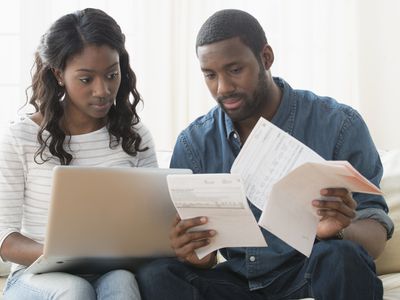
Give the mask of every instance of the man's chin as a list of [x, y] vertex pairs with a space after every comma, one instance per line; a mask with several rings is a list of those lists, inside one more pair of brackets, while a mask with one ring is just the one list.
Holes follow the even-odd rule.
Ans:
[[239, 110], [229, 110], [222, 108], [223, 110], [229, 117], [233, 122], [239, 122], [247, 118], [243, 116]]

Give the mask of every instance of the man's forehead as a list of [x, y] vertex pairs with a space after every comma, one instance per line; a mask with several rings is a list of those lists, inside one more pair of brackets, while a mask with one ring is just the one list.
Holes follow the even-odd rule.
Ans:
[[230, 63], [238, 59], [243, 59], [249, 56], [254, 56], [252, 52], [249, 47], [242, 42], [238, 36], [234, 38], [228, 39], [205, 45], [198, 47], [197, 52], [200, 63], [202, 68], [209, 64], [222, 63]]

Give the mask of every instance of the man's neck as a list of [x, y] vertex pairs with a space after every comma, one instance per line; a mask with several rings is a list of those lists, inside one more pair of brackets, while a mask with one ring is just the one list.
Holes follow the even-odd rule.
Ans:
[[260, 117], [262, 117], [270, 121], [272, 120], [276, 113], [279, 107], [282, 98], [283, 92], [275, 82], [272, 79], [269, 89], [271, 92], [266, 100], [266, 104], [262, 112], [255, 114], [251, 117], [239, 122], [235, 122], [235, 127], [238, 132], [242, 144], [244, 144]]

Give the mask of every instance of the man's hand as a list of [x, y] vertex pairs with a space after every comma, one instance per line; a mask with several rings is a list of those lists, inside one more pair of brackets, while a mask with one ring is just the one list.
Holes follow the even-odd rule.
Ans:
[[206, 217], [199, 217], [183, 220], [177, 215], [173, 223], [170, 233], [171, 246], [178, 258], [183, 261], [201, 268], [209, 268], [216, 264], [216, 254], [212, 253], [200, 260], [198, 258], [194, 250], [205, 246], [209, 244], [211, 239], [217, 233], [213, 230], [193, 231], [189, 230], [208, 222]]
[[356, 215], [355, 209], [357, 205], [356, 201], [352, 198], [352, 193], [343, 188], [330, 188], [321, 190], [321, 195], [327, 197], [336, 197], [336, 200], [313, 200], [312, 205], [317, 208], [317, 213], [321, 218], [318, 224], [317, 231], [317, 237], [321, 239], [325, 239], [333, 237], [339, 233], [340, 231], [349, 226]]

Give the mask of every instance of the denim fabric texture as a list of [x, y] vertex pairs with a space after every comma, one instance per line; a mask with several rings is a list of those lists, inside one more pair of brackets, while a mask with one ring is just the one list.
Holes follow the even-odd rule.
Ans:
[[88, 300], [103, 299], [140, 300], [141, 298], [135, 277], [131, 272], [124, 270], [114, 270], [101, 275], [91, 275], [79, 276], [66, 273], [55, 272], [53, 273], [37, 274], [37, 275], [24, 273], [24, 268], [11, 274], [7, 280], [4, 291], [4, 299], [11, 300], [19, 300], [23, 299], [36, 300], [60, 300], [83, 299]]
[[[378, 187], [383, 173], [383, 169], [378, 153], [369, 133], [367, 126], [357, 111], [346, 105], [341, 104], [329, 97], [320, 97], [309, 91], [292, 89], [282, 78], [273, 78], [283, 92], [282, 100], [277, 112], [272, 120], [274, 124], [312, 149], [327, 160], [347, 160], [362, 174]], [[172, 155], [170, 167], [177, 168], [189, 168], [195, 173], [229, 173], [233, 162], [241, 149], [241, 142], [232, 121], [218, 105], [207, 114], [197, 119], [179, 135]], [[293, 276], [301, 270], [307, 260], [304, 256], [289, 246], [271, 233], [263, 229], [263, 233], [268, 244], [267, 248], [232, 248], [222, 249], [221, 253], [227, 260], [222, 267], [247, 280], [250, 291], [264, 289], [275, 284], [279, 281], [285, 286], [289, 281], [293, 285], [301, 286], [304, 278]], [[370, 195], [354, 193], [353, 197], [357, 202], [357, 218], [362, 219], [373, 215], [387, 230], [389, 239], [393, 232], [393, 223], [387, 215], [388, 208], [383, 197], [378, 195]], [[261, 212], [250, 203], [251, 209], [256, 219], [259, 219]], [[350, 281], [354, 280], [353, 276], [361, 276], [362, 271], [358, 270], [352, 275], [348, 274]], [[351, 265], [355, 262], [344, 257], [345, 263]], [[370, 257], [371, 270], [374, 274], [373, 261]], [[322, 274], [331, 275], [325, 269]], [[349, 297], [336, 299], [358, 299]], [[355, 255], [360, 255], [357, 247]], [[321, 272], [317, 266], [315, 272]], [[333, 266], [337, 263], [332, 261]]]
[[138, 271], [137, 276], [143, 300], [160, 299], [180, 299], [207, 300], [212, 299], [247, 300], [258, 300], [298, 299], [308, 297], [320, 300], [374, 300], [382, 299], [383, 295], [382, 283], [375, 273], [375, 267], [372, 258], [358, 245], [351, 241], [331, 240], [316, 243], [311, 256], [300, 263], [292, 266], [291, 270], [285, 273], [285, 279], [277, 278], [267, 287], [250, 291], [246, 278], [229, 270], [226, 266], [228, 262], [217, 265], [214, 269], [202, 270], [183, 263], [175, 259], [168, 259], [158, 260]]

